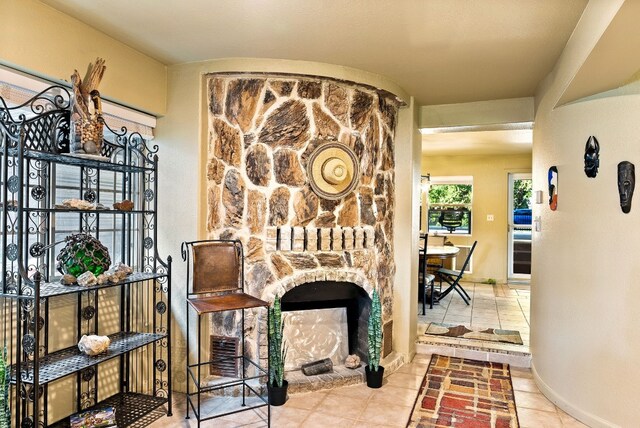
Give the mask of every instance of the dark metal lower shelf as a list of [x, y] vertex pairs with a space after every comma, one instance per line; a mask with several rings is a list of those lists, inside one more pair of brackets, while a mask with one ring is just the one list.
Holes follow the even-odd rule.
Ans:
[[[76, 345], [51, 353], [41, 358], [39, 364], [39, 385], [45, 384], [95, 365], [138, 348], [152, 343], [166, 337], [166, 334], [139, 333], [128, 332], [122, 332], [110, 335], [111, 343], [106, 353], [95, 356], [88, 356], [81, 352]], [[29, 373], [25, 378], [23, 370], [22, 382], [32, 384], [34, 380], [33, 366], [33, 362], [26, 362], [23, 369]], [[11, 368], [12, 375], [11, 378], [11, 383], [15, 383], [16, 378], [15, 373], [16, 367], [14, 364]]]
[[[147, 418], [152, 420], [146, 420], [145, 416], [149, 415], [154, 410], [168, 402], [168, 399], [164, 397], [157, 397], [136, 393], [120, 393], [106, 399], [91, 407], [83, 410], [84, 411], [107, 407], [111, 406], [115, 408], [116, 421], [119, 428], [131, 426], [146, 426], [156, 418]], [[70, 419], [66, 418], [49, 426], [55, 428], [65, 428], [70, 426]]]

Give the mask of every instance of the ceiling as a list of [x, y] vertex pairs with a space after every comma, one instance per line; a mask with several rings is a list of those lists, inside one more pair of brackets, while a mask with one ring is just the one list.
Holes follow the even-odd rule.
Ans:
[[422, 153], [426, 156], [449, 156], [472, 155], [504, 155], [531, 154], [532, 148], [532, 129], [521, 129], [519, 130], [500, 130], [465, 132], [453, 132], [434, 134], [423, 134], [422, 139]]
[[[168, 65], [219, 58], [242, 57], [307, 60], [348, 66], [387, 76], [416, 98], [418, 105], [438, 105], [533, 96], [539, 83], [552, 69], [589, 0], [349, 0], [135, 0], [40, 0], [45, 3], [98, 29], [118, 40]], [[423, 155], [455, 155], [531, 153], [531, 131], [505, 130], [423, 135]]]
[[230, 57], [256, 57], [316, 61], [353, 67], [386, 76], [397, 83], [421, 105], [445, 104], [532, 96], [538, 84], [552, 69], [581, 15], [587, 0], [309, 0], [60, 0], [41, 1], [92, 26], [138, 50], [167, 64], [172, 64]]

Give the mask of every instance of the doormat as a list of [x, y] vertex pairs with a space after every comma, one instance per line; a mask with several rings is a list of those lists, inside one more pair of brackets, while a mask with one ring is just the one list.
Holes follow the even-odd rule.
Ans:
[[523, 342], [519, 332], [514, 330], [506, 330], [490, 328], [484, 329], [470, 329], [463, 325], [456, 325], [432, 322], [431, 321], [424, 334], [461, 338], [487, 341], [508, 343], [522, 345]]
[[479, 361], [470, 359], [433, 355], [426, 373], [407, 427], [416, 428], [466, 427], [481, 428], [519, 428], [519, 425], [509, 367], [507, 364]]

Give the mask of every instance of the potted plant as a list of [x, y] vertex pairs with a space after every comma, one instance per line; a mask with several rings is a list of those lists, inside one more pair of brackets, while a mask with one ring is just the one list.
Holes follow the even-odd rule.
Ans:
[[382, 328], [381, 307], [380, 298], [378, 292], [374, 289], [372, 297], [372, 302], [368, 322], [368, 364], [365, 368], [367, 382], [367, 386], [371, 388], [381, 388], [384, 371], [384, 367], [379, 365], [380, 359], [380, 355], [382, 344]]
[[281, 315], [281, 307], [280, 298], [276, 295], [272, 306], [268, 309], [269, 313], [268, 332], [269, 362], [269, 378], [268, 382], [269, 398], [269, 404], [276, 406], [283, 405], [286, 401], [288, 383], [284, 378], [284, 364], [286, 352], [283, 346], [283, 327]]

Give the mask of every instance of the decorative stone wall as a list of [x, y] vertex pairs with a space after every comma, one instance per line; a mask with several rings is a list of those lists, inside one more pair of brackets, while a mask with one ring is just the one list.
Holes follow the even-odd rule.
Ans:
[[[209, 238], [240, 239], [245, 246], [245, 291], [269, 301], [297, 284], [313, 281], [317, 278], [343, 280], [348, 278], [371, 293], [377, 286], [383, 303], [383, 321], [392, 320], [393, 277], [395, 272], [393, 245], [394, 185], [394, 134], [399, 104], [393, 96], [365, 86], [323, 78], [282, 75], [212, 74], [207, 76], [208, 113], [207, 226]], [[355, 190], [339, 200], [327, 200], [315, 195], [309, 184], [306, 171], [308, 157], [323, 141], [338, 141], [349, 146], [360, 160], [361, 177]], [[232, 334], [237, 328], [236, 315], [217, 315], [212, 324], [213, 334]], [[248, 353], [256, 356], [258, 344], [265, 346], [266, 338], [257, 332], [249, 315], [246, 329]]]

